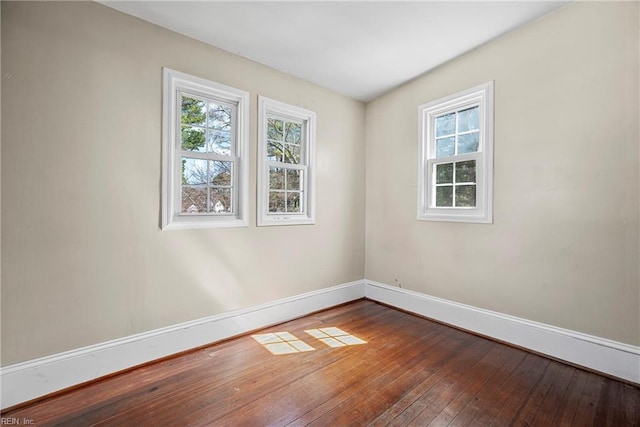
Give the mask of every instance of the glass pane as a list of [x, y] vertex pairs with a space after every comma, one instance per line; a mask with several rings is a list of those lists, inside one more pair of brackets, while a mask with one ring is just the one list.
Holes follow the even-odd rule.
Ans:
[[181, 149], [186, 150], [200, 152], [206, 152], [205, 141], [205, 130], [201, 128], [197, 128], [189, 126], [182, 126], [181, 131]]
[[464, 132], [472, 130], [479, 130], [479, 107], [478, 106], [464, 110], [458, 111], [458, 132]]
[[269, 189], [284, 189], [284, 169], [280, 168], [275, 168], [271, 167], [269, 171]]
[[453, 183], [453, 163], [448, 163], [446, 164], [442, 164], [436, 165], [436, 183], [439, 184]]
[[454, 145], [455, 137], [449, 137], [447, 138], [441, 138], [436, 140], [436, 156], [437, 158], [450, 156], [454, 156]]
[[302, 173], [302, 171], [293, 169], [288, 169], [286, 173], [287, 182], [286, 183], [286, 190], [300, 190], [300, 184]]
[[435, 123], [436, 137], [439, 137], [447, 135], [451, 135], [455, 133], [455, 113], [451, 113], [437, 117], [436, 116]]
[[274, 161], [282, 161], [283, 149], [283, 145], [281, 142], [269, 141], [267, 143], [267, 160]]
[[210, 181], [211, 185], [218, 186], [231, 186], [232, 180], [232, 170], [233, 162], [214, 161], [210, 161]]
[[288, 122], [286, 124], [285, 141], [289, 143], [300, 144], [301, 142], [301, 137], [302, 125], [299, 123], [294, 123]]
[[285, 212], [285, 192], [279, 191], [269, 191], [269, 212], [275, 213], [276, 212]]
[[463, 182], [472, 183], [476, 182], [476, 160], [468, 160], [470, 161], [458, 162], [456, 164], [456, 183], [465, 183]]
[[437, 186], [436, 189], [436, 206], [441, 207], [453, 207], [453, 186]]
[[233, 211], [232, 207], [231, 188], [210, 188], [210, 205], [211, 207], [210, 212], [217, 213], [230, 213]]
[[229, 131], [210, 130], [207, 134], [207, 151], [217, 154], [226, 156], [231, 155], [231, 132]]
[[206, 116], [205, 102], [203, 101], [192, 98], [186, 96], [182, 96], [181, 119], [181, 124], [188, 124], [195, 125], [204, 126], [205, 122]]
[[473, 132], [473, 133], [461, 135], [458, 136], [458, 141], [457, 154], [461, 154], [468, 153], [477, 152], [479, 143], [479, 132]]
[[283, 162], [287, 163], [296, 164], [300, 164], [300, 158], [301, 146], [299, 145], [285, 144], [284, 158]]
[[267, 135], [268, 139], [271, 139], [279, 141], [283, 141], [283, 121], [275, 119], [268, 118], [267, 123]]
[[182, 184], [207, 186], [209, 180], [207, 160], [182, 157]]
[[190, 214], [201, 213], [206, 213], [207, 197], [207, 186], [194, 186], [182, 185], [182, 193], [181, 212]]
[[287, 212], [301, 212], [301, 205], [300, 201], [301, 197], [299, 192], [288, 192], [287, 195]]
[[456, 207], [476, 207], [476, 185], [460, 185], [456, 187]]
[[231, 130], [232, 112], [231, 107], [210, 102], [209, 101], [208, 108], [208, 117], [207, 126], [212, 129], [229, 131]]

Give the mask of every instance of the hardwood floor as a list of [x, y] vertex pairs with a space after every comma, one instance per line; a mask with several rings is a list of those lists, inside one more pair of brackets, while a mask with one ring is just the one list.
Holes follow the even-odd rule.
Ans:
[[[2, 417], [34, 420], [32, 425], [169, 426], [365, 426], [467, 426], [640, 426], [640, 389], [470, 334], [366, 300], [361, 300], [257, 332], [264, 344], [249, 336], [244, 336], [120, 374], [6, 413]], [[365, 341], [361, 344], [331, 347], [304, 331], [321, 328], [336, 336], [335, 327]], [[289, 354], [274, 355], [268, 350], [302, 348], [300, 343], [275, 342], [292, 336], [267, 334], [287, 332], [315, 349]], [[350, 341], [338, 333], [336, 341]]]

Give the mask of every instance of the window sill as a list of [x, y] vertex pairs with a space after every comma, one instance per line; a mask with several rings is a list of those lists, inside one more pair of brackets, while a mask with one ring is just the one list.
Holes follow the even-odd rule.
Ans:
[[491, 216], [483, 215], [470, 215], [466, 213], [459, 213], [461, 214], [443, 213], [422, 213], [417, 216], [417, 219], [421, 221], [453, 222], [468, 223], [475, 223], [492, 224], [493, 220]]
[[191, 217], [186, 217], [184, 218], [175, 219], [162, 227], [162, 230], [177, 230], [198, 229], [221, 228], [235, 228], [248, 227], [247, 220], [235, 218], [207, 219]]
[[258, 219], [257, 226], [276, 226], [299, 225], [315, 225], [315, 219], [313, 218], [299, 216], [297, 217], [274, 217], [262, 218]]

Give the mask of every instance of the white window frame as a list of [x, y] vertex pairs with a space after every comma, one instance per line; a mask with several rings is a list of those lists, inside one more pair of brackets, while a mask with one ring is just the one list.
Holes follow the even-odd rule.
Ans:
[[[294, 106], [259, 95], [258, 104], [258, 140], [257, 219], [257, 226], [298, 225], [315, 224], [315, 157], [316, 113], [300, 107]], [[269, 161], [267, 157], [267, 118], [270, 116], [303, 123], [301, 158], [300, 164], [294, 164]], [[302, 201], [302, 208], [300, 213], [269, 213], [269, 167], [279, 167], [303, 170]]]
[[[162, 167], [162, 230], [229, 227], [248, 227], [248, 151], [247, 147], [249, 131], [249, 93], [235, 88], [163, 67], [163, 134]], [[232, 131], [235, 137], [235, 152], [233, 156], [223, 156], [211, 155], [207, 157], [215, 160], [232, 161], [234, 166], [232, 179], [233, 187], [232, 193], [234, 208], [232, 214], [208, 214], [190, 215], [181, 213], [181, 156], [190, 152], [181, 150], [181, 97], [183, 93], [195, 97], [233, 105], [235, 109], [235, 123]]]
[[[493, 223], [493, 95], [494, 89], [493, 80], [474, 87], [422, 105], [418, 106], [419, 136], [418, 192], [418, 205], [417, 216], [418, 220], [478, 223]], [[479, 144], [477, 152], [436, 158], [436, 144], [434, 132], [435, 118], [445, 114], [462, 110], [474, 106], [479, 106]], [[444, 163], [460, 162], [467, 160], [476, 160], [476, 208], [450, 207], [435, 207], [435, 166]]]

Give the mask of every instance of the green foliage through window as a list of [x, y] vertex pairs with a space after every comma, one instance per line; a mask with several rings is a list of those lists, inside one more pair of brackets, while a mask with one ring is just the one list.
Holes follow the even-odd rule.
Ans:
[[[209, 100], [202, 100], [191, 96], [181, 95], [181, 133], [180, 144], [182, 150], [201, 153], [210, 153], [223, 156], [228, 156], [232, 154], [232, 108], [226, 105]], [[182, 188], [182, 213], [232, 213], [232, 161], [226, 161], [208, 160], [196, 158], [182, 157], [182, 172], [181, 176]]]
[[436, 181], [435, 195], [436, 207], [476, 207], [476, 160], [467, 160], [467, 161], [444, 163], [435, 165], [435, 183]]

